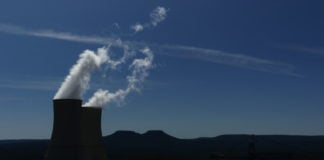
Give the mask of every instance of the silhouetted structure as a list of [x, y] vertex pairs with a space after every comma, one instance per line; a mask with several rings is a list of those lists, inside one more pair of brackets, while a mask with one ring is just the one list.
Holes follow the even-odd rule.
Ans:
[[105, 160], [107, 159], [105, 151], [102, 143], [101, 142], [102, 135], [101, 130], [101, 108], [95, 107], [91, 108], [87, 107], [82, 107], [82, 101], [73, 99], [61, 99], [53, 101], [54, 105], [54, 121], [53, 130], [50, 143], [47, 152], [45, 156], [45, 160]]
[[82, 144], [81, 148], [82, 160], [107, 160], [105, 148], [102, 142], [101, 120], [101, 111], [102, 111], [100, 107], [81, 107], [82, 110], [81, 115], [81, 125], [82, 123], [81, 132], [81, 144]]
[[248, 151], [249, 157], [250, 160], [255, 160], [256, 158], [256, 156], [255, 151], [256, 153], [255, 148], [255, 135], [251, 135], [249, 145]]

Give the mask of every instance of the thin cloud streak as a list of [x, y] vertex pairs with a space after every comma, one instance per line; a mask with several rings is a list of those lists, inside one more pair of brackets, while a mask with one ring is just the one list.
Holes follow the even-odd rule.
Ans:
[[12, 89], [25, 90], [31, 90], [48, 91], [55, 91], [59, 87], [61, 82], [58, 80], [17, 80], [15, 81], [12, 80], [8, 81], [1, 81], [0, 86], [0, 88]]
[[28, 30], [24, 28], [12, 25], [2, 24], [0, 24], [0, 32], [11, 34], [21, 35], [38, 37], [45, 38], [55, 39], [68, 41], [85, 43], [92, 44], [99, 44], [103, 45], [110, 44], [119, 44], [119, 40], [110, 38], [106, 38], [95, 36], [82, 36], [65, 32], [58, 32], [51, 30]]
[[[295, 66], [288, 64], [255, 57], [242, 54], [235, 53], [230, 53], [218, 50], [208, 49], [189, 46], [175, 45], [165, 45], [142, 42], [130, 41], [125, 41], [126, 44], [137, 47], [149, 46], [152, 49], [157, 51], [156, 54], [174, 57], [194, 59], [204, 61], [231, 66], [253, 70], [273, 73], [286, 75], [298, 77], [302, 77], [304, 76], [295, 72]], [[109, 44], [113, 46], [120, 46], [120, 39], [115, 39], [107, 37], [89, 36], [78, 35], [70, 33], [64, 32], [59, 32], [51, 30], [28, 30], [21, 27], [16, 26], [12, 25], [0, 24], [0, 32], [11, 34], [30, 36], [37, 37], [54, 39], [92, 44], [96, 44], [105, 45]]]
[[315, 48], [303, 46], [293, 45], [289, 45], [291, 46], [279, 46], [280, 48], [287, 49], [293, 51], [299, 52], [312, 54], [322, 56], [324, 56], [324, 48]]
[[200, 60], [205, 61], [232, 66], [259, 71], [286, 75], [298, 77], [302, 77], [304, 76], [295, 72], [295, 66], [288, 64], [273, 61], [254, 57], [241, 54], [224, 52], [225, 51], [216, 50], [201, 48], [187, 46], [175, 45], [162, 45], [157, 48], [162, 48], [161, 54], [168, 56], [173, 56], [183, 58], [188, 58]]

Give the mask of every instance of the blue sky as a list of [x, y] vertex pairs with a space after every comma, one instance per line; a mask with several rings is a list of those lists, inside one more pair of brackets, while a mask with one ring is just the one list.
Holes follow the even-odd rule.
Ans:
[[[36, 0], [32, 3], [17, 1], [0, 1], [0, 48], [1, 52], [0, 67], [0, 139], [33, 138], [49, 138], [52, 130], [52, 99], [64, 78], [83, 50], [88, 49], [95, 50], [103, 45], [99, 39], [121, 39], [129, 44], [149, 46], [155, 54], [154, 68], [145, 82], [141, 93], [132, 93], [121, 106], [114, 104], [105, 107], [103, 114], [103, 135], [109, 134], [118, 130], [134, 130], [142, 133], [150, 129], [161, 129], [175, 136], [184, 138], [217, 136], [223, 134], [287, 134], [320, 135], [324, 133], [323, 121], [324, 103], [323, 99], [324, 63], [324, 24], [323, 19], [324, 1], [308, 1], [304, 0], [266, 1], [251, 0], [247, 1], [209, 0], [202, 1], [188, 0], [184, 2], [169, 0], [144, 0], [128, 1], [124, 0], [60, 1], [47, 2]], [[100, 73], [95, 73], [90, 86], [99, 86], [114, 90], [124, 86], [125, 69], [110, 73], [106, 72], [107, 77], [102, 77]], [[158, 6], [163, 6], [168, 10], [166, 19], [154, 27], [149, 27], [136, 34], [130, 27], [136, 23], [145, 23], [150, 21], [150, 12]], [[72, 36], [78, 40], [68, 40], [57, 33]], [[93, 92], [95, 88], [91, 88], [85, 99]], [[89, 43], [90, 37], [96, 41]], [[80, 37], [86, 40], [80, 43]], [[54, 34], [48, 35], [49, 31]]]

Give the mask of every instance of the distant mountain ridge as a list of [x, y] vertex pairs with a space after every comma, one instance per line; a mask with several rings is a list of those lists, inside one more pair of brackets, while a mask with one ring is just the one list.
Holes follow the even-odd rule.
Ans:
[[122, 131], [117, 131], [110, 135], [104, 136], [104, 139], [112, 139], [120, 137], [126, 138], [124, 137], [133, 138], [153, 138], [170, 139], [179, 139], [168, 134], [161, 130], [150, 130], [142, 134], [138, 133], [134, 131], [120, 130]]
[[151, 157], [148, 159], [154, 159], [157, 157], [164, 157], [164, 159], [210, 159], [213, 154], [227, 156], [248, 157], [249, 147], [253, 136], [256, 155], [264, 158], [269, 157], [277, 160], [283, 157], [283, 159], [301, 159], [305, 156], [305, 159], [324, 159], [324, 136], [310, 136], [288, 135], [253, 135], [241, 134], [223, 135], [210, 138], [206, 137], [190, 139], [183, 139], [171, 136], [160, 130], [151, 130], [142, 134], [132, 131], [118, 131], [110, 135], [104, 137], [104, 142], [108, 148], [107, 153], [114, 158], [127, 159], [132, 156], [135, 159], [141, 159], [141, 157]]
[[[103, 137], [103, 142], [107, 148], [107, 154], [110, 160], [135, 159], [157, 159], [176, 160], [183, 159], [202, 160], [214, 158], [218, 156], [229, 157], [241, 157], [241, 159], [248, 157], [250, 143], [254, 143], [256, 156], [260, 156], [264, 159], [324, 159], [324, 136], [304, 136], [282, 135], [257, 135], [253, 136], [249, 135], [223, 135], [215, 137], [207, 138], [183, 139], [172, 136], [160, 130], [151, 130], [142, 134], [132, 131], [116, 131], [115, 133]], [[46, 150], [49, 140], [2, 140], [0, 143], [0, 159], [8, 160], [29, 159], [41, 160]]]

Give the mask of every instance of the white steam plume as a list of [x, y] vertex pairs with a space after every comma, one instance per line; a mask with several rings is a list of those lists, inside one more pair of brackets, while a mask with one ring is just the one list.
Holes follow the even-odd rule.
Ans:
[[123, 89], [120, 89], [115, 92], [111, 92], [107, 90], [100, 89], [94, 93], [94, 94], [84, 106], [103, 106], [111, 102], [115, 102], [119, 103], [124, 101], [125, 98], [130, 92], [135, 91], [140, 91], [141, 84], [144, 82], [145, 78], [149, 75], [148, 70], [152, 68], [152, 63], [154, 57], [152, 52], [149, 48], [145, 48], [140, 51], [147, 57], [140, 59], [134, 59], [132, 63], [129, 67], [132, 71], [131, 75], [127, 77], [128, 84], [127, 88]]
[[144, 30], [146, 28], [150, 28], [155, 27], [160, 23], [166, 19], [168, 10], [164, 7], [158, 6], [150, 13], [150, 22], [147, 22], [143, 24], [139, 23], [137, 23], [131, 26], [131, 29], [134, 30], [135, 33], [137, 33]]
[[[58, 91], [54, 97], [54, 99], [82, 99], [83, 95], [88, 88], [89, 83], [91, 76], [91, 72], [95, 70], [95, 69], [99, 69], [101, 65], [106, 64], [107, 68], [114, 69], [118, 66], [124, 63], [131, 57], [135, 55], [134, 50], [120, 40], [116, 40], [108, 46], [100, 48], [95, 52], [90, 50], [86, 50], [82, 53], [81, 53], [79, 58], [77, 62], [71, 69], [69, 75], [65, 79]], [[110, 57], [109, 50], [112, 47], [117, 47], [123, 49], [123, 55], [120, 59], [115, 60]]]
[[119, 39], [120, 40], [115, 41], [115, 43], [110, 45], [113, 47], [117, 47], [122, 49], [123, 51], [123, 55], [120, 59], [114, 60], [109, 56], [109, 52], [106, 53], [107, 59], [106, 57], [106, 62], [107, 68], [116, 69], [116, 67], [126, 62], [130, 57], [135, 56], [136, 52], [127, 44], [123, 42]]
[[[135, 56], [136, 53], [134, 48], [131, 47], [119, 40], [119, 42], [109, 46], [100, 48], [96, 52], [89, 50], [85, 50], [80, 56], [77, 62], [71, 69], [69, 75], [65, 79], [58, 91], [54, 97], [54, 99], [82, 99], [83, 95], [88, 87], [91, 76], [92, 71], [99, 69], [102, 65], [106, 65], [110, 69], [114, 70], [118, 66], [127, 62], [131, 56]], [[135, 58], [129, 66], [131, 73], [127, 78], [128, 86], [124, 89], [120, 89], [115, 92], [111, 92], [107, 90], [103, 89], [98, 89], [94, 94], [88, 101], [84, 106], [98, 106], [102, 107], [111, 102], [115, 102], [119, 103], [123, 102], [125, 98], [130, 92], [135, 91], [140, 91], [141, 85], [149, 74], [148, 75], [148, 70], [152, 68], [153, 56], [154, 58], [152, 51], [147, 47], [139, 51], [146, 57], [142, 58]], [[110, 51], [111, 47], [118, 47], [123, 49], [123, 56], [116, 60], [110, 57]]]
[[90, 50], [86, 50], [82, 53], [81, 53], [77, 62], [70, 70], [69, 74], [65, 79], [58, 91], [54, 97], [54, 99], [81, 99], [83, 94], [88, 87], [88, 84], [90, 79], [90, 75], [93, 70], [100, 67], [100, 65], [106, 61], [108, 57], [107, 58], [107, 53], [109, 49], [110, 48], [99, 48], [96, 53]]

